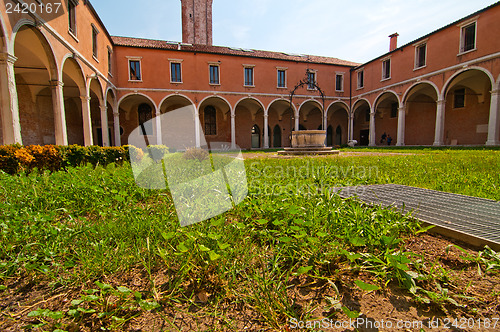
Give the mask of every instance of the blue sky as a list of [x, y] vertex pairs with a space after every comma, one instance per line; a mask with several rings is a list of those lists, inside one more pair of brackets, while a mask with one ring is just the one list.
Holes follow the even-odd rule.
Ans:
[[[401, 46], [496, 2], [483, 0], [356, 0], [349, 1], [327, 0], [213, 0], [213, 45], [249, 48], [263, 50], [329, 56], [362, 63], [377, 57], [387, 52], [389, 48], [389, 35], [396, 32], [400, 35], [397, 43]], [[91, 0], [93, 5], [111, 34], [114, 35], [178, 41], [182, 40], [181, 19], [181, 0]]]

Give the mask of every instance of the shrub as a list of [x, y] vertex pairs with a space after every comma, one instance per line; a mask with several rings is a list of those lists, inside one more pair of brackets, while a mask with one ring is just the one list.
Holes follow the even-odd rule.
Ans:
[[9, 145], [7, 146], [0, 146], [0, 170], [12, 175], [17, 173], [20, 168], [20, 164], [18, 159], [14, 153], [22, 147], [19, 145]]
[[183, 155], [183, 159], [193, 160], [195, 159], [201, 162], [202, 161], [209, 158], [209, 152], [203, 149], [199, 148], [192, 147], [194, 148], [188, 148], [184, 154]]
[[156, 162], [158, 162], [162, 160], [165, 155], [169, 153], [169, 149], [167, 146], [161, 145], [149, 145], [148, 148], [150, 157]]

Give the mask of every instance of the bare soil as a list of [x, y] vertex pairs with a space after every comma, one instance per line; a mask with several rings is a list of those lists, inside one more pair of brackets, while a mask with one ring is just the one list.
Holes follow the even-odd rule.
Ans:
[[[331, 328], [309, 329], [316, 331], [356, 331], [350, 326], [335, 328], [335, 322], [348, 324], [349, 319], [344, 312], [335, 309], [331, 304], [337, 301], [351, 310], [361, 312], [361, 318], [370, 322], [360, 327], [358, 331], [500, 331], [500, 322], [493, 328], [493, 320], [490, 328], [483, 328], [483, 321], [500, 317], [500, 274], [479, 272], [477, 264], [463, 259], [464, 253], [455, 248], [446, 251], [452, 241], [438, 235], [420, 234], [406, 240], [406, 249], [423, 256], [428, 269], [442, 267], [449, 277], [450, 292], [462, 292], [470, 298], [459, 299], [458, 306], [451, 303], [444, 303], [440, 306], [417, 303], [410, 294], [396, 283], [382, 284], [370, 275], [349, 270], [327, 277], [331, 280], [313, 278], [306, 276], [294, 277], [288, 281], [288, 298], [293, 300], [295, 309], [310, 321], [328, 319]], [[217, 291], [193, 291], [182, 300], [176, 301], [160, 301], [162, 308], [151, 312], [143, 311], [123, 326], [122, 331], [298, 331], [298, 322], [293, 322], [284, 317], [279, 317], [279, 328], [270, 326], [264, 319], [263, 314], [241, 299], [229, 297], [216, 302]], [[38, 320], [27, 316], [29, 312], [39, 308], [47, 308], [53, 310], [67, 310], [71, 301], [79, 297], [83, 289], [96, 288], [91, 281], [79, 288], [50, 287], [48, 282], [27, 277], [7, 280], [7, 289], [0, 292], [0, 331], [23, 331], [23, 327]], [[151, 289], [149, 276], [144, 269], [134, 269], [105, 277], [102, 281], [116, 286], [125, 286], [135, 291], [146, 291]], [[95, 315], [90, 317], [80, 326], [72, 325], [66, 328], [70, 331], [101, 331], [99, 320]], [[151, 276], [160, 294], [174, 271], [158, 269]], [[381, 285], [381, 290], [370, 292], [361, 291], [354, 283], [354, 279]], [[436, 323], [439, 318], [439, 327], [429, 328], [429, 324]], [[455, 318], [459, 319], [456, 326], [451, 326]], [[473, 249], [466, 249], [471, 254], [478, 254]], [[448, 330], [442, 325], [449, 320]], [[385, 325], [380, 327], [382, 320]]]

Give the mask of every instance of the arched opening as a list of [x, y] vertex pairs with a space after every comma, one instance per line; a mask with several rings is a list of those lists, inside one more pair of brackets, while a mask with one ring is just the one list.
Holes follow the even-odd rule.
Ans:
[[322, 108], [318, 102], [309, 100], [302, 105], [299, 110], [299, 124], [302, 125], [302, 129], [299, 125], [299, 130], [318, 130], [318, 128], [323, 129], [323, 123]]
[[17, 58], [14, 69], [16, 78], [16, 84], [18, 96], [21, 133], [24, 145], [37, 145], [56, 144], [55, 122], [51, 81], [57, 80], [57, 71], [53, 53], [47, 41], [38, 30], [30, 26], [25, 25], [19, 29], [16, 35], [14, 45], [14, 53]]
[[74, 58], [69, 58], [64, 62], [62, 76], [64, 85], [63, 90], [64, 102], [68, 144], [72, 145], [73, 144], [84, 145], [84, 128], [82, 112], [82, 101], [81, 96], [84, 95], [85, 87], [84, 77], [80, 67]]
[[[236, 144], [242, 148], [258, 148], [262, 147], [262, 140], [260, 136], [262, 134], [259, 128], [264, 128], [264, 109], [262, 104], [258, 100], [251, 98], [246, 98], [237, 103], [235, 110], [236, 134]], [[258, 129], [259, 138], [257, 141], [256, 136], [255, 129]], [[257, 142], [259, 146], [256, 146]]]
[[[329, 125], [327, 129], [327, 146], [332, 146], [334, 145], [339, 146], [343, 144], [346, 144], [348, 140], [347, 133], [349, 126], [348, 110], [346, 104], [338, 102], [330, 106], [328, 110], [327, 117], [327, 124]], [[333, 133], [333, 128], [337, 128], [340, 127], [341, 134], [338, 140], [336, 134]], [[330, 128], [330, 139], [328, 139], [328, 128]]]
[[335, 134], [335, 145], [340, 146], [342, 143], [342, 129], [340, 125], [338, 126], [337, 126]]
[[390, 92], [386, 92], [377, 99], [375, 108], [376, 112], [375, 117], [375, 141], [376, 145], [395, 145], [397, 141], [398, 121], [399, 100], [397, 96]]
[[[104, 142], [103, 135], [108, 135], [109, 130], [107, 124], [103, 123], [103, 119], [101, 115], [101, 106], [104, 106], [102, 88], [99, 80], [95, 78], [91, 80], [89, 94], [90, 98], [90, 105], [91, 123], [93, 142], [94, 145], [105, 146]], [[107, 121], [107, 113], [106, 115], [106, 123]], [[109, 143], [109, 137], [108, 140]]]
[[273, 132], [273, 147], [278, 148], [282, 146], [282, 132], [281, 128], [277, 123], [274, 127]]
[[408, 93], [405, 102], [405, 145], [432, 145], [434, 141], [435, 131], [436, 114], [438, 94], [435, 88], [430, 83], [420, 83], [411, 88], [411, 89]]
[[330, 124], [327, 129], [327, 139], [326, 143], [329, 147], [333, 146], [333, 128]]
[[444, 140], [444, 145], [483, 145], [487, 141], [491, 93], [492, 84], [491, 80], [486, 73], [480, 70], [472, 69], [463, 72], [456, 76], [448, 85], [445, 95], [446, 106], [445, 107]]
[[[181, 150], [196, 146], [196, 134], [195, 107], [193, 104], [187, 97], [177, 94], [168, 96], [161, 102], [160, 106], [161, 138], [161, 143], [173, 149]], [[202, 131], [199, 124], [198, 124], [200, 131], [200, 146], [205, 146], [206, 142], [203, 138]]]
[[370, 106], [367, 101], [362, 100], [355, 103], [353, 109], [354, 109], [353, 130], [353, 139], [357, 141], [359, 146], [368, 146], [369, 144], [370, 115]]
[[[146, 104], [150, 110], [153, 118], [155, 115], [155, 106], [149, 98], [140, 94], [134, 94], [126, 97], [120, 101], [118, 106], [119, 112], [119, 118], [120, 126], [123, 131], [121, 134], [121, 142], [125, 145], [129, 144], [128, 137], [136, 128], [140, 127], [141, 123], [145, 118], [139, 119], [139, 115], [141, 112], [146, 116], [145, 114], [147, 110], [145, 106]], [[144, 136], [149, 145], [155, 145], [156, 141], [150, 133], [149, 128], [143, 128], [148, 135]], [[153, 134], [155, 134], [153, 127]]]
[[231, 108], [227, 101], [218, 97], [211, 97], [204, 100], [200, 106], [200, 110], [199, 114], [201, 126], [207, 143], [216, 142], [231, 142]]
[[261, 139], [260, 141], [261, 136], [260, 129], [258, 125], [254, 125], [252, 128], [251, 135], [251, 147], [254, 148], [260, 148], [261, 146]]
[[[273, 143], [270, 142], [270, 146], [277, 147], [286, 147], [290, 146], [291, 131], [294, 126], [294, 110], [290, 108], [290, 104], [286, 99], [275, 100], [275, 101], [271, 103], [268, 109], [268, 122], [272, 129], [273, 127]], [[276, 131], [277, 127], [280, 128], [280, 135]], [[279, 135], [279, 145], [276, 145], [277, 139]]]
[[119, 128], [115, 128], [115, 119], [114, 114], [115, 96], [114, 92], [110, 89], [109, 89], [106, 95], [106, 106], [107, 110], [108, 122], [110, 141], [110, 145], [113, 146], [119, 146], [116, 133], [117, 130], [119, 133]]

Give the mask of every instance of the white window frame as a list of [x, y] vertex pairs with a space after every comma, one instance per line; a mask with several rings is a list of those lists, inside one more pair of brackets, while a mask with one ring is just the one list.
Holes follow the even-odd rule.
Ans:
[[[98, 36], [100, 32], [99, 31], [96, 26], [92, 23], [91, 25], [92, 31], [92, 55], [95, 61], [100, 62], [98, 61], [99, 51], [99, 40]], [[94, 54], [94, 41], [96, 49]], [[94, 39], [94, 35], [95, 37], [95, 42]]]
[[[79, 0], [67, 0], [67, 3], [66, 3], [68, 11], [68, 32], [78, 43], [79, 41], [77, 37], [78, 33], [77, 10], [76, 10], [79, 3]], [[74, 7], [74, 31], [72, 31], [69, 21], [69, 15], [71, 15], [70, 11], [69, 10], [69, 3], [71, 3]]]
[[[288, 68], [286, 67], [276, 67], [277, 83], [277, 88], [280, 89], [287, 89], [287, 82], [288, 72], [287, 74]], [[284, 82], [284, 86], [279, 86], [279, 72], [282, 71], [283, 71], [285, 75]]]
[[[386, 81], [391, 79], [392, 75], [392, 64], [391, 57], [387, 57], [380, 60], [382, 65], [381, 67], [382, 70], [381, 81]], [[389, 76], [387, 77], [384, 76], [386, 71], [384, 67], [384, 66], [388, 61], [389, 63]]]
[[[364, 72], [365, 74], [364, 68], [363, 68], [356, 70], [357, 86], [357, 90], [363, 89], [364, 87], [365, 77]], [[363, 76], [363, 81], [361, 85], [360, 82], [360, 74], [364, 75]]]
[[[310, 73], [314, 74], [314, 81], [313, 83], [317, 85], [318, 79], [318, 70], [308, 69], [307, 71], [307, 75], [311, 74]], [[311, 91], [315, 91], [318, 89], [314, 88], [310, 88], [308, 84], [307, 89], [307, 90]]]
[[[335, 91], [338, 92], [344, 92], [344, 77], [345, 73], [343, 72], [336, 72], [335, 77]], [[341, 76], [342, 78], [341, 84], [341, 88], [339, 91], [337, 88], [337, 76]]]
[[[243, 64], [243, 69], [244, 67], [243, 74], [243, 86], [252, 88], [255, 87], [255, 65], [251, 64]], [[246, 73], [246, 69], [250, 69], [251, 67], [252, 71], [252, 85], [246, 85], [246, 81], [245, 79]]]
[[[477, 50], [477, 38], [478, 24], [478, 20], [479, 16], [470, 19], [459, 24], [458, 27], [460, 27], [460, 37], [459, 52], [457, 56], [458, 56], [469, 53], [469, 52], [473, 52]], [[470, 49], [471, 50], [464, 51], [465, 35], [465, 29], [471, 25], [475, 24], [474, 44], [474, 48]]]
[[[143, 82], [143, 77], [142, 57], [133, 57], [129, 56], [125, 58], [129, 59], [128, 60], [128, 81], [131, 82]], [[140, 72], [140, 80], [133, 80], [131, 79], [130, 64], [131, 61], [137, 61], [139, 62]]]
[[[111, 47], [109, 46], [107, 46], [108, 54], [107, 52], [108, 58], [107, 56], [108, 64], [108, 75], [112, 77], [112, 73], [113, 69], [112, 63], [113, 51]], [[129, 64], [129, 68], [130, 70], [130, 66]], [[129, 77], [130, 79], [130, 76]]]
[[[182, 84], [183, 82], [183, 70], [182, 65], [183, 59], [168, 59], [169, 61], [170, 82], [172, 84]], [[180, 81], [173, 81], [172, 78], [172, 64], [179, 64], [180, 66]]]
[[[415, 49], [415, 53], [414, 70], [418, 70], [427, 67], [427, 62], [428, 56], [427, 58], [428, 44], [428, 39], [426, 39], [422, 41], [413, 45]], [[423, 65], [421, 66], [420, 67], [418, 63], [419, 59], [419, 55], [418, 50], [423, 46], [425, 46], [425, 61]]]
[[[216, 86], [220, 86], [221, 84], [221, 69], [220, 62], [208, 62], [208, 71], [209, 85]], [[211, 74], [211, 70], [210, 70], [212, 66], [214, 66], [218, 67], [218, 83], [212, 83], [210, 80]]]

